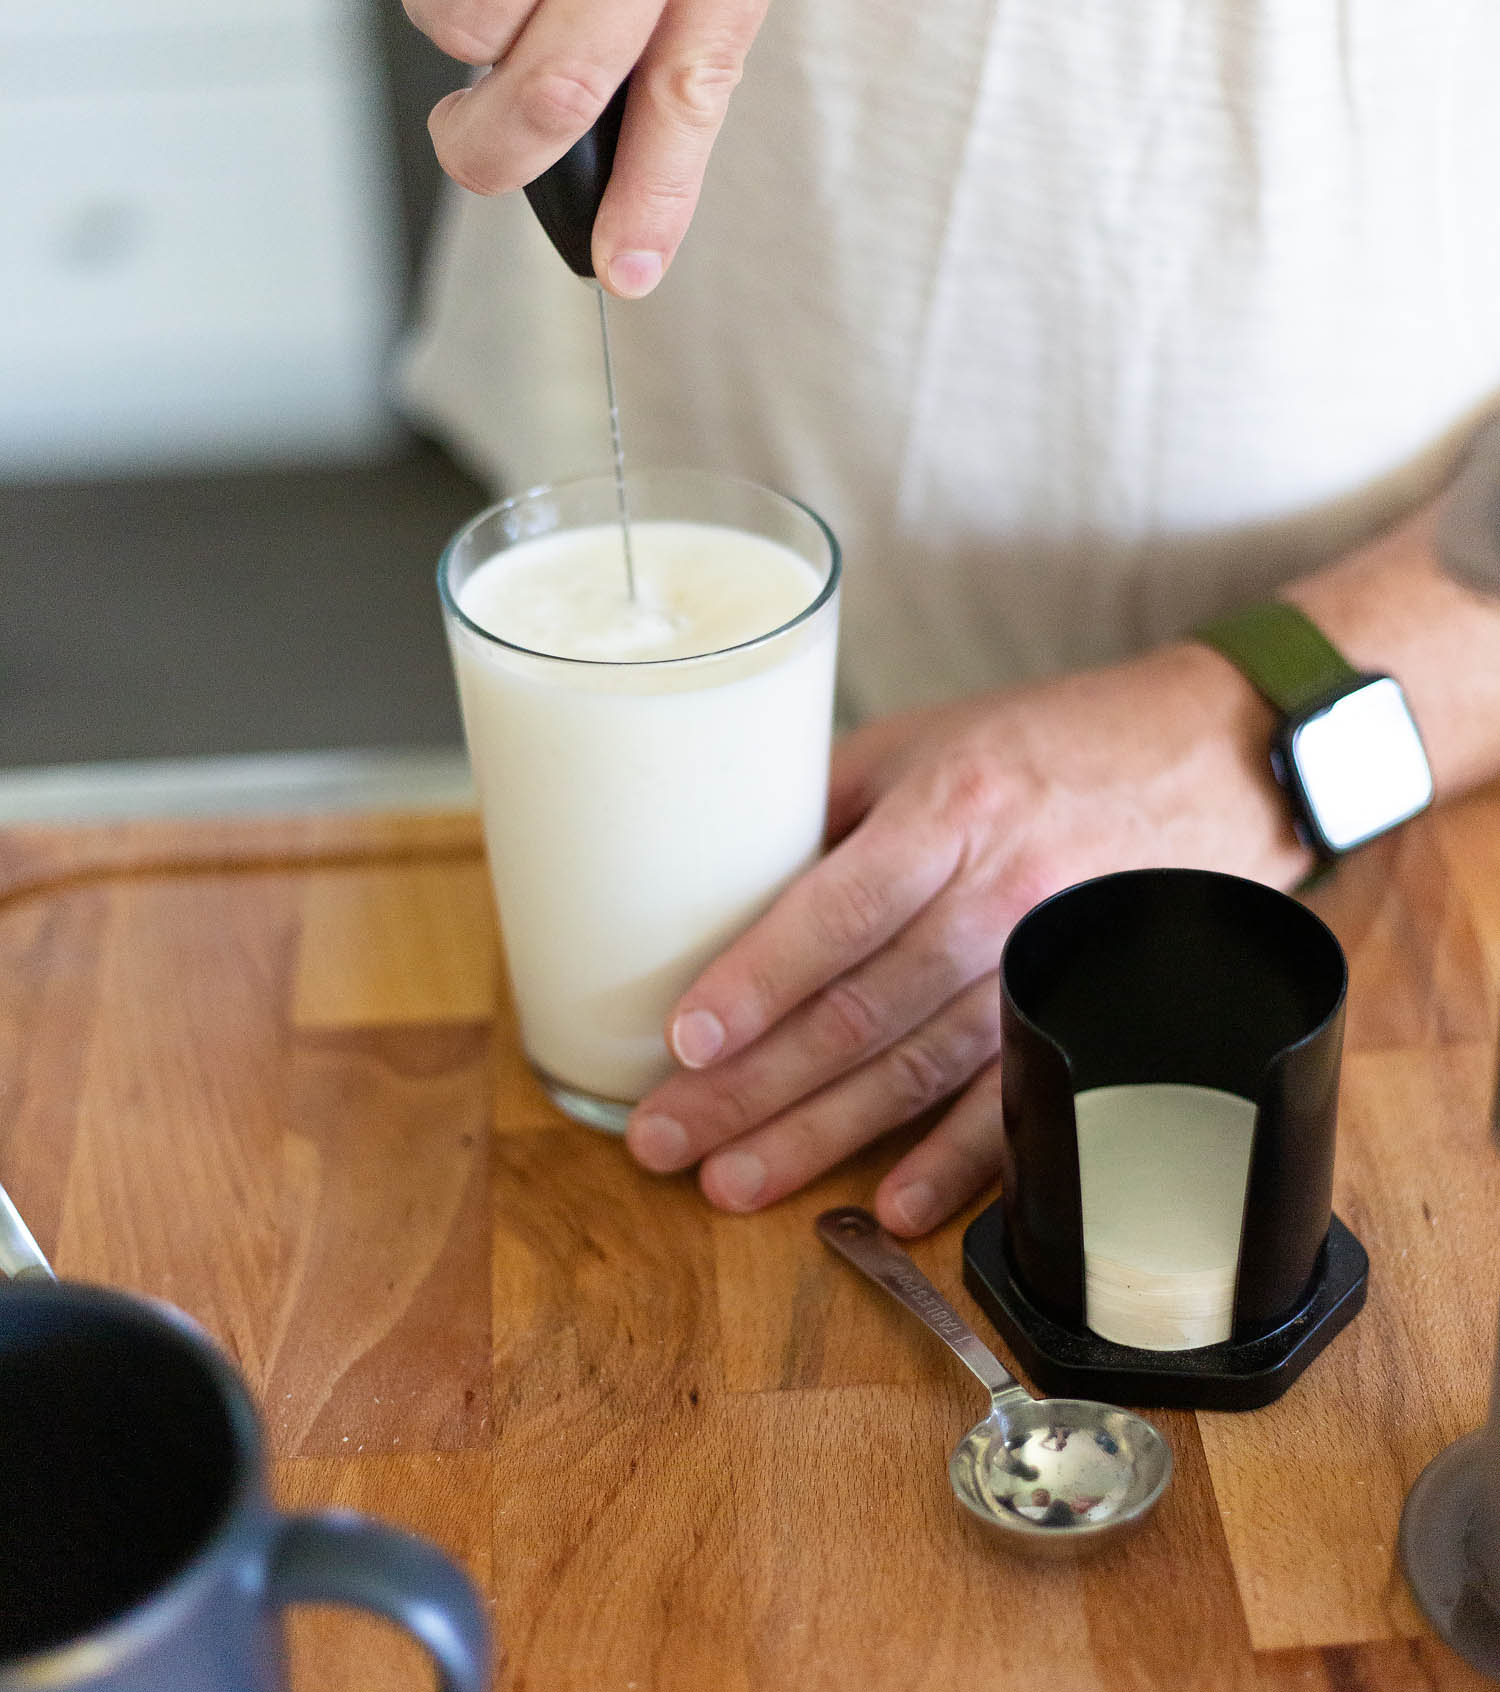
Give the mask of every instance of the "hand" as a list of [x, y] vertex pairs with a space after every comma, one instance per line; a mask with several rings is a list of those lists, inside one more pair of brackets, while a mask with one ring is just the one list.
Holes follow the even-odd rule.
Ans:
[[663, 1173], [700, 1163], [700, 1187], [722, 1209], [753, 1211], [794, 1191], [855, 1150], [947, 1099], [947, 1113], [881, 1182], [874, 1208], [891, 1231], [912, 1236], [938, 1225], [992, 1179], [1000, 1166], [998, 957], [1009, 929], [1040, 898], [1106, 870], [1163, 865], [1212, 867], [1288, 887], [1312, 867], [1266, 766], [1272, 714], [1240, 674], [1209, 648], [1183, 643], [1118, 666], [869, 725], [837, 748], [830, 789], [830, 851], [700, 977], [677, 1005], [668, 1032], [684, 1068], [642, 1101], [628, 1125], [627, 1145], [643, 1166]]
[[462, 186], [486, 196], [527, 184], [556, 161], [591, 127], [616, 89], [634, 69], [614, 166], [595, 226], [592, 255], [597, 276], [615, 294], [637, 298], [653, 288], [678, 248], [695, 209], [707, 160], [769, 0], [507, 0], [403, 0], [409, 17], [441, 50], [466, 63], [493, 67], [477, 83], [438, 102], [428, 124], [441, 166]]

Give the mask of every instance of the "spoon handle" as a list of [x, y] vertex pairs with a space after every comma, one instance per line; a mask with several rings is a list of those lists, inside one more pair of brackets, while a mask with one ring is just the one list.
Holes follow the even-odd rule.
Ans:
[[948, 1346], [994, 1395], [1015, 1394], [1030, 1396], [916, 1266], [911, 1258], [865, 1209], [844, 1206], [822, 1213], [815, 1224], [821, 1238], [901, 1303]]
[[0, 1277], [15, 1279], [55, 1279], [52, 1270], [4, 1187], [0, 1185]]

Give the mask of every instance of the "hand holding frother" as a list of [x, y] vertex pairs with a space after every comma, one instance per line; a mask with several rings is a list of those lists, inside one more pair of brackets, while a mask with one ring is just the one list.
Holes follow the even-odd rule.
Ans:
[[477, 194], [499, 194], [535, 181], [596, 126], [628, 76], [629, 92], [616, 115], [619, 157], [591, 221], [592, 255], [586, 270], [563, 252], [579, 275], [597, 272], [604, 288], [623, 297], [638, 297], [652, 290], [673, 257], [693, 215], [709, 155], [766, 7], [766, 0], [625, 0], [584, 8], [557, 0], [404, 0], [409, 17], [440, 49], [468, 64], [491, 67], [473, 86], [447, 96], [428, 120], [439, 161], [454, 180]]

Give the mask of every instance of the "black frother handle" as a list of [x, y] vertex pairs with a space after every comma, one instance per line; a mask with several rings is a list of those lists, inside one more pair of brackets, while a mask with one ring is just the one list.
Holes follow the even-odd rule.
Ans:
[[545, 232], [565, 262], [579, 277], [592, 278], [595, 274], [591, 257], [591, 238], [595, 219], [612, 170], [628, 86], [628, 78], [613, 96], [591, 129], [556, 163], [525, 187], [524, 191]]

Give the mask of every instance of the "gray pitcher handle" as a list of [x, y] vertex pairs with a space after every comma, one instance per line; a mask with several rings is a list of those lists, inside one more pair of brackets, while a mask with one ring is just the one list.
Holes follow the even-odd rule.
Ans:
[[282, 1526], [271, 1557], [269, 1596], [278, 1605], [303, 1602], [351, 1605], [379, 1613], [406, 1629], [424, 1645], [438, 1667], [442, 1692], [487, 1692], [489, 1631], [477, 1594], [467, 1577], [447, 1556], [423, 1540], [348, 1510], [290, 1517]]

